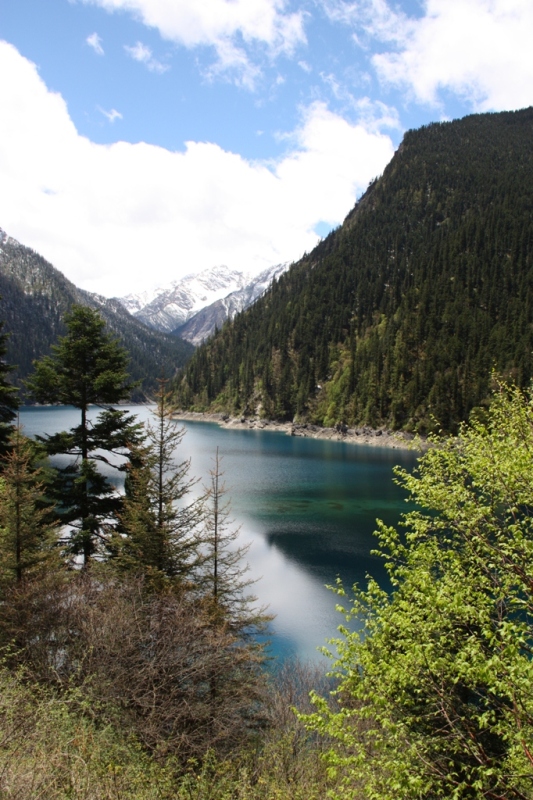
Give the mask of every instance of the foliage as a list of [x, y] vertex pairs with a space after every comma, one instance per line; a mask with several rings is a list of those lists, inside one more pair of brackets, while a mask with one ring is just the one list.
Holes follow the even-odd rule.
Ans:
[[228, 758], [219, 758], [211, 751], [201, 758], [190, 759], [182, 768], [171, 757], [162, 763], [149, 755], [121, 727], [99, 720], [100, 706], [78, 689], [72, 688], [61, 694], [27, 681], [26, 677], [0, 669], [0, 795], [6, 800], [21, 800], [32, 797], [42, 800], [143, 800], [287, 800], [322, 800], [332, 785], [320, 760], [320, 749], [308, 737], [289, 709], [289, 703], [305, 701], [309, 686], [317, 684], [317, 674], [296, 663], [272, 681], [269, 703], [270, 726], [260, 747], [234, 749]]
[[366, 591], [356, 589], [355, 598], [347, 613], [347, 620], [365, 620], [363, 629], [343, 630], [333, 671], [341, 678], [337, 695], [343, 708], [332, 711], [317, 697], [318, 712], [307, 719], [309, 726], [334, 738], [338, 744], [330, 753], [330, 766], [347, 770], [345, 789], [336, 797], [352, 797], [355, 781], [363, 783], [363, 796], [377, 800], [456, 798], [531, 798], [533, 790], [533, 661], [533, 394], [501, 385], [487, 414], [475, 414], [471, 424], [463, 426], [457, 439], [433, 438], [431, 449], [421, 458], [417, 473], [410, 475], [399, 468], [397, 476], [419, 508], [405, 515], [406, 535], [380, 524], [378, 535], [394, 590], [390, 596], [372, 580]]
[[[238, 531], [230, 530], [218, 455], [207, 495], [188, 507], [180, 503], [193, 484], [188, 477], [189, 462], [176, 463], [174, 451], [184, 433], [176, 427], [165, 380], [160, 382], [155, 422], [144, 439], [129, 419], [114, 409], [105, 410], [93, 424], [87, 416], [86, 398], [102, 401], [121, 380], [117, 350], [99, 346], [102, 328], [97, 317], [75, 309], [71, 332], [78, 331], [78, 359], [71, 360], [66, 336], [38, 369], [32, 387], [44, 400], [75, 402], [82, 413], [82, 425], [45, 439], [50, 454], [69, 454], [77, 460], [62, 471], [61, 517], [64, 523], [71, 509], [90, 510], [89, 519], [100, 524], [106, 547], [90, 570], [67, 570], [61, 560], [57, 526], [50, 522], [50, 494], [45, 472], [36, 464], [43, 451], [15, 430], [0, 484], [0, 645], [3, 655], [0, 674], [0, 796], [7, 798], [39, 797], [43, 800], [190, 800], [194, 799], [319, 800], [329, 782], [319, 757], [322, 745], [308, 736], [287, 705], [308, 693], [307, 672], [296, 667], [268, 686], [262, 647], [252, 638], [268, 619], [247, 594], [243, 549], [233, 546]], [[124, 509], [119, 519], [120, 529], [109, 534], [110, 492], [96, 466], [118, 454], [129, 459]], [[114, 361], [113, 376], [104, 367]]]
[[123, 468], [129, 446], [135, 443], [138, 434], [133, 415], [111, 408], [101, 411], [94, 423], [90, 421], [88, 414], [89, 404], [112, 404], [127, 399], [132, 387], [127, 378], [127, 354], [105, 330], [105, 324], [97, 312], [83, 306], [75, 306], [65, 318], [68, 333], [52, 349], [52, 355], [35, 362], [35, 373], [27, 382], [27, 387], [38, 402], [71, 404], [81, 411], [81, 423], [70, 431], [47, 436], [41, 439], [49, 455], [66, 454], [74, 459], [65, 467], [58, 469], [55, 491], [60, 519], [70, 526], [68, 541], [71, 552], [83, 555], [84, 565], [105, 544], [104, 523], [116, 515], [122, 502], [108, 481], [96, 466], [97, 461], [118, 469]]
[[202, 502], [197, 500], [188, 503], [184, 500], [197, 482], [189, 477], [190, 461], [176, 462], [176, 451], [185, 433], [172, 417], [175, 411], [165, 379], [160, 379], [155, 399], [154, 422], [145, 424], [145, 438], [131, 451], [126, 482], [126, 494], [114, 543], [116, 567], [120, 570], [142, 573], [150, 584], [162, 586], [168, 579], [175, 585], [194, 584], [201, 559], [199, 525], [203, 515]]
[[2, 596], [9, 586], [59, 567], [59, 554], [57, 544], [57, 528], [52, 519], [52, 510], [45, 497], [46, 489], [43, 469], [36, 465], [37, 453], [35, 445], [23, 436], [20, 429], [16, 427], [9, 441], [9, 450], [3, 460], [2, 481], [0, 488], [0, 584]]
[[[8, 662], [12, 669], [19, 664], [34, 681], [63, 693], [76, 685], [98, 707], [98, 721], [119, 727], [126, 734], [130, 734], [160, 761], [172, 755], [182, 764], [192, 757], [201, 759], [209, 749], [219, 754], [227, 754], [234, 747], [246, 744], [258, 727], [264, 692], [264, 679], [258, 669], [262, 660], [254, 652], [242, 647], [234, 634], [223, 626], [209, 624], [201, 604], [188, 593], [146, 591], [142, 579], [126, 578], [119, 582], [95, 564], [92, 569], [72, 573], [69, 581], [55, 582], [36, 604], [38, 586], [34, 585], [33, 596], [27, 588], [25, 607], [14, 597], [19, 609], [29, 609], [24, 616], [19, 614], [20, 629], [10, 649]], [[215, 705], [212, 696], [212, 680], [217, 682], [218, 691]]]
[[249, 638], [263, 628], [268, 618], [263, 612], [253, 608], [257, 598], [247, 592], [254, 581], [245, 577], [249, 567], [243, 562], [250, 546], [236, 545], [240, 529], [232, 527], [230, 516], [230, 505], [226, 498], [227, 490], [223, 480], [221, 465], [222, 460], [217, 446], [213, 467], [210, 473], [211, 482], [204, 499], [205, 509], [204, 529], [202, 534], [203, 550], [202, 577], [202, 587], [206, 596], [206, 604], [210, 606], [210, 613], [215, 621], [219, 616], [229, 629], [245, 638]]
[[90, 713], [86, 702], [80, 693], [71, 690], [61, 697], [41, 687], [26, 682], [2, 668], [0, 674], [0, 796], [6, 800], [22, 800], [29, 797], [44, 800], [128, 800], [169, 800], [175, 796], [170, 789], [171, 782], [168, 773], [147, 757], [134, 742], [128, 740], [116, 729], [98, 724]]
[[533, 109], [516, 112], [476, 115], [452, 122], [434, 124], [407, 133], [400, 148], [380, 179], [372, 184], [341, 226], [283, 275], [251, 308], [241, 314], [197, 350], [178, 381], [178, 401], [183, 408], [222, 410], [288, 420], [298, 418], [321, 424], [382, 425], [425, 433], [433, 428], [435, 417], [444, 431], [454, 432], [472, 409], [488, 401], [492, 368], [524, 389], [533, 376], [533, 155], [530, 144]]
[[248, 567], [244, 560], [248, 548], [235, 544], [240, 530], [231, 527], [229, 503], [225, 501], [226, 488], [222, 481], [221, 461], [217, 447], [213, 468], [210, 472], [211, 484], [204, 499], [205, 511], [202, 539], [202, 560], [199, 583], [201, 591], [200, 603], [210, 629], [219, 635], [223, 632], [230, 637], [232, 643], [228, 668], [221, 672], [212, 672], [209, 679], [209, 689], [212, 720], [215, 726], [219, 715], [219, 707], [226, 702], [228, 697], [239, 696], [240, 691], [244, 691], [249, 703], [241, 715], [241, 725], [243, 729], [252, 731], [263, 723], [264, 679], [262, 672], [265, 663], [264, 646], [257, 637], [264, 632], [271, 617], [267, 616], [264, 609], [255, 606], [257, 598], [247, 591], [254, 581], [246, 578]]
[[64, 321], [68, 331], [67, 335], [59, 338], [58, 343], [52, 346], [52, 355], [43, 357], [35, 365], [35, 373], [27, 384], [37, 402], [48, 403], [71, 404], [85, 413], [90, 403], [117, 403], [128, 398], [132, 387], [127, 381], [127, 356], [125, 350], [117, 345], [117, 341], [105, 332], [105, 323], [97, 312], [82, 306], [76, 306], [65, 317]]
[[[168, 724], [160, 738], [165, 747], [197, 755], [191, 743], [201, 730], [200, 752], [205, 752], [208, 745], [218, 751], [234, 739], [233, 727], [243, 739], [258, 729], [262, 715], [264, 680], [262, 669], [264, 659], [263, 648], [255, 636], [264, 630], [268, 618], [262, 610], [254, 607], [255, 598], [245, 592], [251, 582], [245, 579], [244, 548], [233, 547], [238, 531], [229, 530], [218, 458], [212, 474], [212, 486], [205, 496], [188, 505], [180, 503], [193, 484], [188, 478], [189, 462], [176, 463], [176, 450], [184, 434], [172, 417], [174, 411], [165, 382], [161, 379], [155, 412], [156, 425], [148, 425], [147, 443], [135, 453], [136, 460], [128, 477], [126, 498], [120, 526], [114, 539], [116, 555], [111, 564], [120, 575], [141, 576], [142, 590], [156, 615], [146, 627], [153, 642], [155, 629], [163, 628], [161, 639], [169, 666], [153, 668], [169, 672], [167, 679], [158, 673], [165, 713], [156, 704], [157, 689], [150, 685], [149, 692], [159, 724], [171, 718], [178, 731], [178, 744], [174, 743]], [[190, 696], [174, 689], [170, 681], [171, 674], [180, 686], [188, 684], [193, 692]], [[187, 708], [186, 715], [171, 701], [174, 695], [178, 706]], [[147, 665], [142, 671], [149, 677], [150, 671]], [[135, 618], [140, 619], [142, 612], [138, 609]], [[128, 665], [129, 675], [136, 667]], [[128, 708], [136, 705], [130, 700]]]
[[9, 380], [9, 376], [13, 368], [5, 362], [4, 357], [7, 351], [8, 334], [2, 332], [3, 322], [0, 325], [0, 456], [6, 453], [8, 446], [8, 440], [12, 430], [12, 423], [16, 416], [16, 410], [18, 406], [17, 393], [15, 388]]

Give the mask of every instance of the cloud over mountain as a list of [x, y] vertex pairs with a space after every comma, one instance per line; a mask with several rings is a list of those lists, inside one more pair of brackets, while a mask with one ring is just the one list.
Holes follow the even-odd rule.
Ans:
[[318, 101], [301, 110], [300, 125], [287, 135], [285, 154], [276, 160], [254, 162], [210, 142], [189, 141], [180, 152], [144, 143], [95, 144], [77, 132], [64, 99], [47, 88], [34, 64], [20, 55], [14, 47], [0, 42], [0, 70], [11, 78], [3, 87], [0, 126], [0, 164], [4, 185], [0, 197], [0, 220], [4, 227], [42, 253], [79, 286], [111, 295], [120, 295], [146, 287], [150, 274], [161, 283], [223, 262], [235, 268], [257, 273], [271, 264], [294, 259], [316, 244], [315, 226], [321, 222], [337, 225], [371, 178], [380, 173], [393, 154], [393, 142], [372, 124], [347, 122]]

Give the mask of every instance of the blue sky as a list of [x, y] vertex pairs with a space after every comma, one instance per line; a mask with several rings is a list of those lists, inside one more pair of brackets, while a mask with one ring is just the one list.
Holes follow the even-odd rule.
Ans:
[[110, 296], [145, 290], [218, 264], [255, 273], [273, 264], [297, 259], [343, 219], [373, 177], [382, 172], [407, 129], [476, 112], [521, 108], [533, 103], [533, 2], [527, 0], [351, 0], [42, 0], [0, 0], [0, 227], [42, 254], [79, 286]]

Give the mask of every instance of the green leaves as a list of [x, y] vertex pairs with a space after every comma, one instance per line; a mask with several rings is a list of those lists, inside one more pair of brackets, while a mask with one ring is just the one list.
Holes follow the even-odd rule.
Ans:
[[388, 596], [371, 581], [366, 592], [358, 588], [348, 616], [366, 620], [363, 631], [346, 633], [337, 645], [339, 655], [333, 667], [341, 682], [337, 694], [344, 708], [339, 714], [322, 703], [308, 725], [329, 735], [339, 742], [330, 758], [345, 765], [347, 788], [355, 778], [364, 780], [365, 796], [387, 800], [395, 798], [528, 798], [533, 790], [533, 767], [527, 746], [533, 737], [533, 524], [530, 511], [533, 494], [533, 395], [500, 385], [485, 420], [463, 426], [457, 439], [434, 438], [414, 475], [397, 469], [398, 479], [420, 509], [404, 515], [405, 535], [380, 524], [377, 535], [395, 591]]

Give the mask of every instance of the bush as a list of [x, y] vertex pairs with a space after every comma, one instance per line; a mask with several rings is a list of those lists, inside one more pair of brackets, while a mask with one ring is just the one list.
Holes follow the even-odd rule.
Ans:
[[366, 591], [357, 589], [346, 618], [365, 620], [363, 629], [353, 632], [343, 628], [334, 669], [341, 683], [336, 693], [342, 707], [337, 712], [317, 697], [318, 712], [306, 718], [309, 727], [327, 734], [338, 743], [329, 752], [330, 767], [344, 774], [344, 789], [334, 796], [352, 798], [356, 782], [363, 787], [363, 797], [377, 800], [458, 798], [530, 798], [533, 793], [533, 558], [533, 395], [500, 385], [488, 414], [463, 426], [457, 439], [433, 438], [431, 449], [420, 459], [418, 471], [413, 476], [400, 469], [396, 473], [419, 509], [404, 515], [405, 535], [380, 523], [377, 535], [394, 589], [390, 595], [371, 580]]

